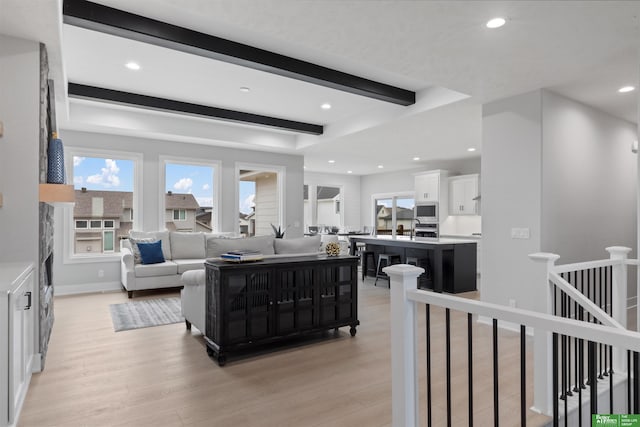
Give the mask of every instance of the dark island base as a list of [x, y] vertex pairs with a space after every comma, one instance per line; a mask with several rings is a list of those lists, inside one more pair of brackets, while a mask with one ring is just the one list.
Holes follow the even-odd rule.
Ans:
[[[432, 289], [437, 292], [459, 293], [477, 290], [477, 252], [476, 243], [454, 243], [448, 244], [372, 238], [352, 237], [351, 242], [351, 253], [355, 253], [356, 247], [356, 242], [363, 242], [367, 245], [365, 250], [373, 252], [376, 262], [380, 253], [399, 254], [402, 263], [406, 263], [407, 257], [414, 257], [418, 259], [418, 266], [426, 269], [425, 273], [418, 278], [418, 287], [422, 289]], [[375, 268], [366, 272], [368, 277], [375, 277]]]

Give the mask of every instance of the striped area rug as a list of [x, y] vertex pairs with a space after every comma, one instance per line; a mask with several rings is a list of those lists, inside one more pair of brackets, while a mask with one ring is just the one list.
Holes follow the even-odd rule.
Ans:
[[180, 298], [176, 297], [171, 298], [151, 299], [118, 304], [113, 304], [109, 305], [113, 325], [115, 332], [148, 327], [177, 323], [184, 320], [181, 314]]

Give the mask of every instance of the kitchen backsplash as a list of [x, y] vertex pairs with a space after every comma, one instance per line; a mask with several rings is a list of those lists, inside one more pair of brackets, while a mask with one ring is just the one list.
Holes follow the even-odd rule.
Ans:
[[477, 215], [471, 215], [469, 216], [448, 216], [446, 220], [440, 224], [440, 235], [470, 235], [474, 233], [481, 233], [481, 216]]

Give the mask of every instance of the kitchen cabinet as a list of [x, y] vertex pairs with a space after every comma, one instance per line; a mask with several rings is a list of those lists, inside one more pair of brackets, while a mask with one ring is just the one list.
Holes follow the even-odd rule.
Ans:
[[34, 348], [34, 331], [35, 319], [32, 307], [35, 285], [34, 265], [27, 263], [0, 263], [0, 341], [9, 345], [0, 346], [0, 427], [17, 425], [18, 416], [26, 395], [31, 377]]
[[439, 221], [445, 220], [449, 213], [448, 212], [449, 205], [448, 200], [448, 180], [449, 172], [445, 170], [434, 170], [432, 171], [422, 172], [414, 174], [414, 179], [415, 203], [426, 201], [436, 201], [439, 205]]
[[450, 202], [449, 211], [449, 215], [478, 215], [478, 205], [477, 200], [473, 200], [478, 196], [479, 190], [479, 174], [472, 174], [470, 175], [462, 175], [449, 178], [449, 198]]

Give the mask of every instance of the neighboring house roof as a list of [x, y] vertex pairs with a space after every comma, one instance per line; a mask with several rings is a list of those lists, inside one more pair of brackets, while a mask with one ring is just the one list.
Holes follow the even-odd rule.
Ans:
[[[74, 218], [120, 218], [125, 208], [132, 208], [133, 192], [111, 191], [87, 190], [75, 190]], [[93, 202], [94, 198], [102, 198], [102, 212], [94, 212]]]
[[[396, 215], [396, 219], [399, 220], [414, 219], [414, 213], [413, 209], [410, 209], [401, 207], [397, 207]], [[382, 209], [378, 209], [378, 219], [391, 220], [392, 218], [392, 214], [390, 209], [386, 210], [381, 213]]]
[[320, 200], [333, 199], [340, 194], [340, 188], [336, 187], [317, 186], [317, 200]]
[[165, 193], [165, 209], [198, 209], [199, 205], [195, 198], [193, 194], [177, 193]]

